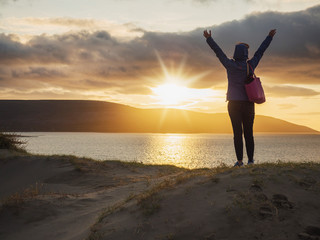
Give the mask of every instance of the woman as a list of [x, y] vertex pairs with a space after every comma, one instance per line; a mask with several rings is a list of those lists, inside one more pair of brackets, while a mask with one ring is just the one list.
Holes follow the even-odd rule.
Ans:
[[203, 34], [208, 44], [212, 49], [222, 64], [227, 69], [228, 83], [227, 99], [228, 101], [228, 111], [232, 124], [234, 136], [234, 145], [237, 158], [237, 161], [234, 166], [243, 166], [243, 143], [242, 134], [244, 133], [245, 142], [248, 159], [248, 164], [254, 164], [254, 146], [253, 129], [254, 115], [255, 117], [254, 103], [249, 101], [245, 89], [245, 82], [247, 79], [247, 62], [253, 70], [256, 68], [266, 49], [267, 49], [276, 33], [276, 29], [270, 31], [268, 35], [250, 60], [248, 60], [248, 53], [249, 45], [245, 43], [238, 43], [235, 48], [233, 59], [229, 59], [224, 53], [211, 36], [211, 31], [205, 30]]

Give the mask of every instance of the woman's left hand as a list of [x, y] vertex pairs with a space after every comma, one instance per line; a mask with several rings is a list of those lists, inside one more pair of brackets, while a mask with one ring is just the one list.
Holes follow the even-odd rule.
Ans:
[[209, 37], [211, 37], [211, 30], [209, 30], [209, 33], [206, 29], [203, 34], [203, 36], [207, 39]]

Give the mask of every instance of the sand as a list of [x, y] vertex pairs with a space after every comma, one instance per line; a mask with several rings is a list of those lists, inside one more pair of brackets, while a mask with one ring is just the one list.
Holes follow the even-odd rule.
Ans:
[[108, 161], [102, 162], [70, 156], [38, 156], [4, 150], [0, 150], [0, 239], [91, 239], [220, 239], [320, 239], [320, 164], [310, 163], [295, 164], [291, 163], [261, 164], [239, 168], [222, 167], [214, 169], [189, 170], [170, 166], [149, 166], [136, 163], [129, 164], [117, 161]]

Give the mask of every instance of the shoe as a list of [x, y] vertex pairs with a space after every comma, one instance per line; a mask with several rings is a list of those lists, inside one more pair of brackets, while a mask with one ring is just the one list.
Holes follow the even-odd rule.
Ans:
[[248, 165], [253, 164], [254, 164], [254, 160], [250, 161], [248, 161]]
[[243, 162], [241, 161], [242, 162], [237, 161], [234, 165], [234, 167], [239, 167], [243, 166]]

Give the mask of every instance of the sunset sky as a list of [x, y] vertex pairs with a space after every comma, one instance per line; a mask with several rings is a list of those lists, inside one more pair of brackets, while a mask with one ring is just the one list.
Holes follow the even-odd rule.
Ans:
[[210, 29], [214, 38], [228, 56], [232, 58], [235, 42], [245, 42], [250, 45], [249, 56], [250, 58], [271, 29], [276, 28], [277, 33], [255, 72], [261, 78], [266, 94], [267, 102], [261, 105], [256, 105], [256, 114], [271, 116], [313, 128], [320, 131], [320, 0], [140, 0], [0, 0], [0, 99], [65, 99], [98, 100], [114, 102], [142, 108], [174, 107], [209, 113], [227, 112], [225, 98], [227, 86], [226, 71], [206, 43], [202, 34], [204, 29]]

